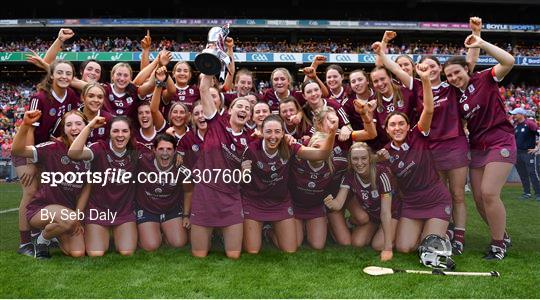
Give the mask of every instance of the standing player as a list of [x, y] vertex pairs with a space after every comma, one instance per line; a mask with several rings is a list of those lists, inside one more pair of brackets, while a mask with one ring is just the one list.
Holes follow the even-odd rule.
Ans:
[[244, 153], [242, 165], [244, 170], [252, 170], [252, 182], [242, 185], [242, 199], [245, 219], [244, 224], [244, 245], [248, 253], [258, 253], [261, 247], [262, 239], [261, 240], [263, 222], [272, 222], [276, 246], [283, 251], [291, 253], [296, 251], [298, 246], [291, 197], [287, 184], [289, 176], [289, 167], [293, 159], [297, 158], [313, 161], [325, 160], [330, 155], [337, 126], [337, 119], [333, 124], [329, 135], [319, 149], [311, 147], [307, 147], [295, 142], [290, 145], [286, 142], [285, 137], [283, 120], [278, 115], [269, 115], [262, 124], [262, 132], [263, 138], [252, 142]]
[[194, 103], [192, 117], [193, 130], [188, 130], [182, 138], [178, 140], [177, 149], [178, 153], [182, 156], [183, 163], [186, 168], [193, 170], [196, 163], [200, 155], [205, 135], [208, 129], [208, 125], [203, 113], [203, 108], [201, 102], [199, 101]]
[[[83, 89], [80, 96], [82, 101], [83, 106], [79, 109], [84, 115], [87, 120], [92, 120], [96, 117], [104, 117], [106, 124], [109, 124], [113, 117], [111, 114], [102, 109], [104, 101], [105, 90], [99, 83], [95, 82], [91, 83], [88, 83]], [[99, 140], [105, 140], [109, 137], [109, 133], [106, 127], [101, 127], [92, 130], [88, 140], [88, 144], [96, 142]]]
[[[191, 215], [191, 232], [192, 254], [196, 257], [206, 257], [209, 251], [212, 232], [214, 228], [221, 228], [223, 233], [226, 255], [230, 258], [236, 259], [240, 257], [242, 244], [243, 224], [242, 202], [238, 184], [232, 183], [225, 176], [221, 176], [223, 172], [234, 174], [240, 170], [241, 156], [248, 144], [249, 136], [244, 127], [250, 115], [251, 106], [248, 100], [241, 97], [234, 100], [226, 115], [219, 115], [209, 90], [212, 84], [212, 76], [202, 75], [200, 87], [202, 105], [208, 128], [204, 138], [203, 146], [195, 168], [201, 174], [210, 172], [212, 179], [201, 175], [192, 181], [197, 180], [193, 193]], [[220, 171], [212, 173], [213, 168]], [[193, 173], [196, 176], [195, 169]]]
[[247, 69], [243, 68], [236, 72], [235, 77], [234, 84], [234, 90], [224, 93], [224, 98], [225, 106], [229, 107], [230, 103], [235, 99], [239, 97], [244, 97], [248, 95], [257, 95], [256, 91], [253, 84], [255, 80], [254, 79], [253, 72]]
[[299, 141], [301, 141], [305, 138], [309, 137], [311, 127], [312, 127], [311, 123], [302, 112], [302, 109], [295, 98], [291, 96], [284, 98], [280, 103], [279, 107], [280, 117], [284, 120], [285, 124], [285, 133], [290, 135]]
[[186, 61], [180, 61], [175, 64], [172, 71], [175, 83], [176, 93], [170, 93], [168, 89], [164, 90], [163, 95], [162, 113], [166, 116], [168, 115], [171, 103], [177, 101], [186, 104], [186, 105], [191, 113], [193, 107], [193, 103], [200, 98], [199, 88], [195, 85], [189, 83], [192, 78], [192, 71], [191, 66]]
[[[70, 62], [62, 60], [56, 60], [51, 63], [44, 79], [38, 84], [37, 88], [38, 92], [32, 96], [30, 104], [30, 110], [39, 110], [43, 112], [38, 120], [34, 123], [27, 136], [27, 141], [26, 145], [36, 145], [50, 140], [53, 135], [55, 127], [60, 121], [65, 112], [76, 109], [80, 106], [80, 101], [78, 96], [69, 86], [73, 78], [75, 71], [74, 67]], [[19, 219], [20, 243], [18, 253], [25, 255], [34, 256], [32, 244], [31, 246], [30, 226], [26, 220], [26, 208], [38, 188], [38, 181], [34, 176], [37, 172], [36, 166], [30, 162], [28, 164], [26, 159], [13, 155], [12, 159], [17, 175], [21, 180], [23, 192], [19, 209]]]
[[361, 206], [360, 210], [352, 211], [357, 224], [352, 233], [351, 242], [354, 247], [362, 247], [370, 243], [372, 248], [381, 252], [380, 257], [382, 261], [390, 260], [393, 255], [392, 251], [398, 219], [397, 215], [398, 209], [398, 204], [393, 197], [393, 179], [389, 171], [384, 165], [376, 163], [376, 157], [366, 143], [358, 142], [351, 146], [348, 158], [349, 169], [343, 179], [340, 190], [335, 199], [331, 194], [324, 199], [325, 203], [331, 210], [341, 210], [346, 201], [350, 190], [355, 199]]
[[434, 234], [444, 238], [452, 210], [451, 205], [451, 196], [436, 172], [432, 158], [429, 152], [429, 142], [428, 138], [433, 112], [433, 97], [429, 77], [429, 68], [424, 64], [418, 64], [415, 71], [421, 77], [423, 88], [423, 109], [418, 124], [412, 127], [407, 115], [398, 111], [393, 112], [387, 117], [385, 127], [391, 141], [382, 152], [388, 161], [387, 163], [395, 177], [401, 194], [402, 208], [396, 235], [396, 251], [407, 253], [416, 250], [418, 243], [429, 234]]
[[153, 151], [142, 154], [139, 164], [139, 172], [147, 174], [159, 174], [158, 182], [144, 182], [137, 185], [136, 201], [137, 205], [137, 218], [139, 241], [140, 246], [146, 251], [153, 251], [159, 248], [162, 242], [162, 233], [168, 245], [178, 248], [182, 247], [188, 242], [189, 215], [192, 189], [191, 184], [182, 183], [185, 177], [176, 175], [183, 172], [184, 167], [176, 164], [175, 138], [167, 134], [160, 134], [154, 140]]
[[287, 97], [292, 96], [302, 105], [306, 102], [301, 92], [299, 91], [294, 91], [292, 88], [293, 81], [290, 73], [287, 69], [283, 68], [277, 68], [273, 70], [270, 77], [272, 84], [272, 88], [267, 90], [263, 96], [263, 100], [269, 104], [272, 114], [279, 114], [279, 103]]
[[263, 121], [271, 114], [269, 105], [265, 102], [259, 102], [253, 106], [253, 110], [252, 119], [253, 123], [255, 124], [254, 133], [257, 136], [262, 136], [262, 129]]
[[505, 239], [509, 239], [505, 233], [506, 223], [506, 213], [504, 205], [500, 197], [501, 190], [516, 160], [516, 145], [512, 126], [506, 117], [505, 105], [500, 95], [497, 84], [509, 73], [514, 64], [514, 57], [503, 50], [485, 41], [477, 35], [469, 35], [465, 41], [465, 47], [470, 48], [479, 48], [495, 58], [499, 63], [491, 68], [469, 75], [469, 68], [464, 58], [452, 57], [446, 62], [443, 69], [449, 83], [461, 91], [459, 103], [460, 114], [467, 122], [467, 127], [469, 131], [469, 143], [471, 151], [470, 176], [473, 194], [478, 211], [490, 228], [491, 239], [490, 248], [485, 258], [501, 260], [505, 257], [507, 248], [505, 244]]
[[[115, 116], [111, 122], [110, 127], [110, 138], [106, 141], [101, 140], [87, 147], [85, 145], [91, 131], [104, 125], [104, 117], [96, 117], [83, 129], [72, 144], [68, 152], [70, 158], [76, 160], [90, 160], [93, 172], [98, 172], [104, 176], [99, 193], [92, 193], [85, 213], [86, 217], [85, 233], [86, 251], [89, 256], [103, 256], [109, 247], [110, 231], [112, 229], [116, 250], [123, 255], [132, 255], [136, 249], [137, 243], [137, 230], [134, 212], [134, 204], [136, 185], [131, 182], [137, 172], [137, 165], [140, 158], [138, 152], [149, 151], [146, 147], [134, 141], [132, 128], [130, 120], [124, 116]], [[128, 183], [117, 178], [124, 178], [125, 173], [131, 174]]]
[[[77, 258], [85, 255], [85, 247], [82, 227], [78, 218], [71, 218], [67, 219], [62, 216], [75, 215], [76, 210], [84, 210], [88, 196], [88, 192], [82, 192], [84, 184], [60, 182], [57, 187], [50, 184], [43, 183], [25, 210], [27, 220], [32, 227], [43, 230], [37, 239], [35, 257], [39, 259], [45, 259], [50, 258], [49, 247], [52, 238], [58, 237], [63, 253]], [[60, 124], [62, 131], [60, 140], [41, 143], [35, 146], [26, 146], [26, 137], [29, 133], [32, 125], [40, 119], [41, 111], [33, 110], [25, 113], [23, 122], [18, 133], [15, 135], [12, 150], [13, 154], [26, 158], [33, 158], [34, 162], [39, 164], [43, 172], [55, 172], [80, 174], [88, 171], [90, 166], [89, 162], [77, 162], [69, 159], [66, 154], [72, 142], [84, 127], [84, 116], [78, 111], [69, 111], [62, 116]]]

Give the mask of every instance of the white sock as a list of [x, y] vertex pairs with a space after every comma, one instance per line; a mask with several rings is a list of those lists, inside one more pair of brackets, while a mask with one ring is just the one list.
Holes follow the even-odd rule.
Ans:
[[43, 237], [43, 232], [38, 236], [37, 241], [37, 243], [40, 244], [44, 244], [49, 245], [51, 241]]

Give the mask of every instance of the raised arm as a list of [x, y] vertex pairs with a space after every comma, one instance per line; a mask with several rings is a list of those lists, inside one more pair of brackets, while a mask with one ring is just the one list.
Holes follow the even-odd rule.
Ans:
[[27, 158], [33, 158], [33, 148], [30, 144], [29, 146], [27, 136], [32, 133], [30, 129], [33, 127], [32, 123], [38, 122], [41, 116], [41, 110], [34, 110], [32, 111], [28, 111], [24, 113], [23, 122], [20, 127], [13, 139], [12, 148], [12, 155], [15, 155]]
[[[385, 31], [385, 32], [382, 39], [381, 40], [381, 51], [385, 53], [386, 53], [388, 43], [392, 40], [397, 36], [397, 33], [393, 31]], [[380, 56], [376, 56], [375, 65], [379, 67], [383, 67], [383, 63]]]
[[212, 117], [216, 112], [217, 114], [217, 109], [214, 103], [209, 89], [212, 87], [213, 76], [209, 75], [201, 74], [201, 77], [199, 89], [200, 93], [201, 101], [203, 108], [203, 113], [205, 117]]
[[67, 28], [61, 28], [59, 31], [58, 36], [51, 46], [47, 51], [44, 58], [43, 59], [46, 63], [50, 64], [51, 63], [55, 60], [57, 55], [62, 49], [64, 42], [74, 36], [74, 32], [71, 29]]
[[[466, 61], [469, 69], [469, 72], [472, 73], [474, 69], [478, 59], [479, 58], [480, 50], [479, 48], [468, 48], [466, 57]], [[481, 18], [477, 17], [471, 17], [469, 21], [469, 25], [472, 31], [472, 34], [479, 37], [481, 36], [482, 20]]]
[[465, 41], [465, 46], [468, 48], [479, 48], [485, 51], [489, 55], [495, 58], [499, 63], [493, 67], [493, 71], [498, 80], [502, 80], [511, 70], [513, 67], [515, 62], [515, 58], [510, 54], [502, 49], [484, 40], [480, 37], [475, 35], [469, 35]]
[[91, 150], [85, 146], [85, 145], [90, 134], [93, 129], [98, 128], [106, 124], [106, 120], [104, 117], [96, 116], [87, 124], [75, 139], [71, 145], [68, 151], [68, 157], [74, 160], [91, 160], [93, 155]]
[[303, 146], [298, 150], [297, 156], [302, 159], [313, 161], [326, 160], [324, 159], [328, 158], [332, 151], [335, 139], [336, 132], [338, 127], [338, 120], [337, 116], [334, 118], [330, 119], [330, 131], [327, 138], [324, 141], [320, 149], [311, 147]]
[[423, 110], [420, 116], [418, 123], [418, 128], [424, 133], [428, 133], [430, 129], [432, 119], [434, 110], [433, 95], [432, 91], [431, 82], [429, 78], [429, 68], [426, 64], [422, 63], [421, 64], [417, 64], [416, 69], [417, 73], [420, 77], [422, 82], [423, 92]]
[[150, 57], [149, 59], [150, 53], [150, 49], [152, 41], [151, 38], [149, 30], [147, 30], [147, 32], [143, 39], [141, 41], [141, 49], [142, 47], [140, 66], [140, 70], [143, 70], [150, 62]]
[[166, 86], [167, 72], [166, 66], [162, 66], [156, 70], [155, 75], [149, 81], [155, 80], [155, 86], [151, 100], [150, 107], [153, 121], [155, 128], [159, 129], [162, 128], [165, 121], [163, 116], [159, 109], [159, 105], [161, 100], [161, 96], [164, 86]]
[[413, 78], [399, 67], [397, 63], [389, 59], [387, 55], [385, 54], [383, 50], [380, 42], [376, 42], [372, 44], [373, 51], [379, 56], [381, 61], [385, 68], [386, 68], [396, 76], [405, 86], [410, 87], [412, 86], [412, 82]]
[[[328, 89], [322, 80], [317, 76], [315, 68], [310, 66], [310, 67], [303, 68], [302, 70], [305, 75], [304, 80], [304, 82], [308, 80], [309, 79], [313, 80], [317, 82], [321, 90], [322, 96], [324, 98], [328, 97], [330, 94]], [[325, 56], [320, 56], [323, 57]]]
[[227, 67], [228, 71], [223, 84], [220, 89], [221, 90], [225, 92], [232, 90], [234, 86], [234, 82], [233, 82], [235, 70], [234, 54], [233, 52], [234, 42], [233, 38], [227, 37], [225, 41], [225, 44], [227, 48], [227, 53], [230, 58], [230, 63]]
[[353, 103], [356, 111], [360, 114], [362, 121], [363, 121], [364, 129], [360, 130], [353, 131], [351, 135], [353, 142], [357, 142], [369, 140], [374, 139], [377, 135], [376, 128], [374, 124], [372, 115], [369, 109], [369, 105], [367, 102], [365, 103], [358, 99], [355, 99]]

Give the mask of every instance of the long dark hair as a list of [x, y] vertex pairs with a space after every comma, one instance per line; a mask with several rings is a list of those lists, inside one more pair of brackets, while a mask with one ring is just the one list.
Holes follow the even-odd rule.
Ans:
[[[112, 125], [117, 122], [124, 122], [129, 125], [128, 126], [130, 131], [130, 136], [126, 149], [128, 152], [133, 162], [137, 162], [137, 143], [135, 137], [135, 132], [133, 124], [130, 118], [126, 116], [121, 115], [113, 117], [110, 123], [109, 128], [110, 131], [112, 130]], [[109, 133], [109, 135], [112, 136], [110, 132]]]
[[[278, 153], [281, 158], [288, 160], [291, 156], [289, 148], [284, 138], [282, 138], [279, 143], [278, 148]], [[285, 125], [283, 119], [278, 115], [270, 114], [270, 115], [266, 117], [263, 121], [262, 126], [263, 130], [266, 123], [273, 121], [277, 122], [281, 125], [284, 135], [285, 133]]]
[[444, 71], [444, 70], [447, 66], [455, 64], [462, 66], [464, 69], [468, 69], [468, 72], [466, 72], [470, 75], [472, 72], [472, 71], [467, 63], [466, 58], [461, 56], [452, 56], [444, 63], [443, 68], [443, 73]]
[[[390, 83], [392, 87], [393, 99], [393, 103], [395, 107], [397, 107], [399, 101], [403, 101], [403, 96], [401, 91], [401, 87], [394, 83], [392, 74], [389, 70], [383, 67], [376, 66], [371, 72], [371, 74], [372, 74], [377, 71], [382, 70], [386, 73], [390, 80]], [[383, 98], [382, 100], [383, 95], [378, 91], [375, 88], [377, 103], [377, 109], [382, 108], [383, 108]], [[374, 87], [371, 77], [371, 75], [369, 79], [369, 84]]]

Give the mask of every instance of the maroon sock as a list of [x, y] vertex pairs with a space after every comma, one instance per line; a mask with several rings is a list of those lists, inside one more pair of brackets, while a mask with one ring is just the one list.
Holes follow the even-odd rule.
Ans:
[[455, 228], [454, 231], [454, 240], [457, 241], [461, 242], [462, 246], [464, 243], [464, 241], [465, 229], [459, 228]]
[[491, 243], [491, 245], [494, 245], [499, 247], [503, 249], [507, 249], [506, 248], [504, 241], [505, 240], [492, 240]]
[[26, 244], [31, 242], [31, 236], [30, 231], [19, 231], [20, 235], [20, 243], [21, 245]]

